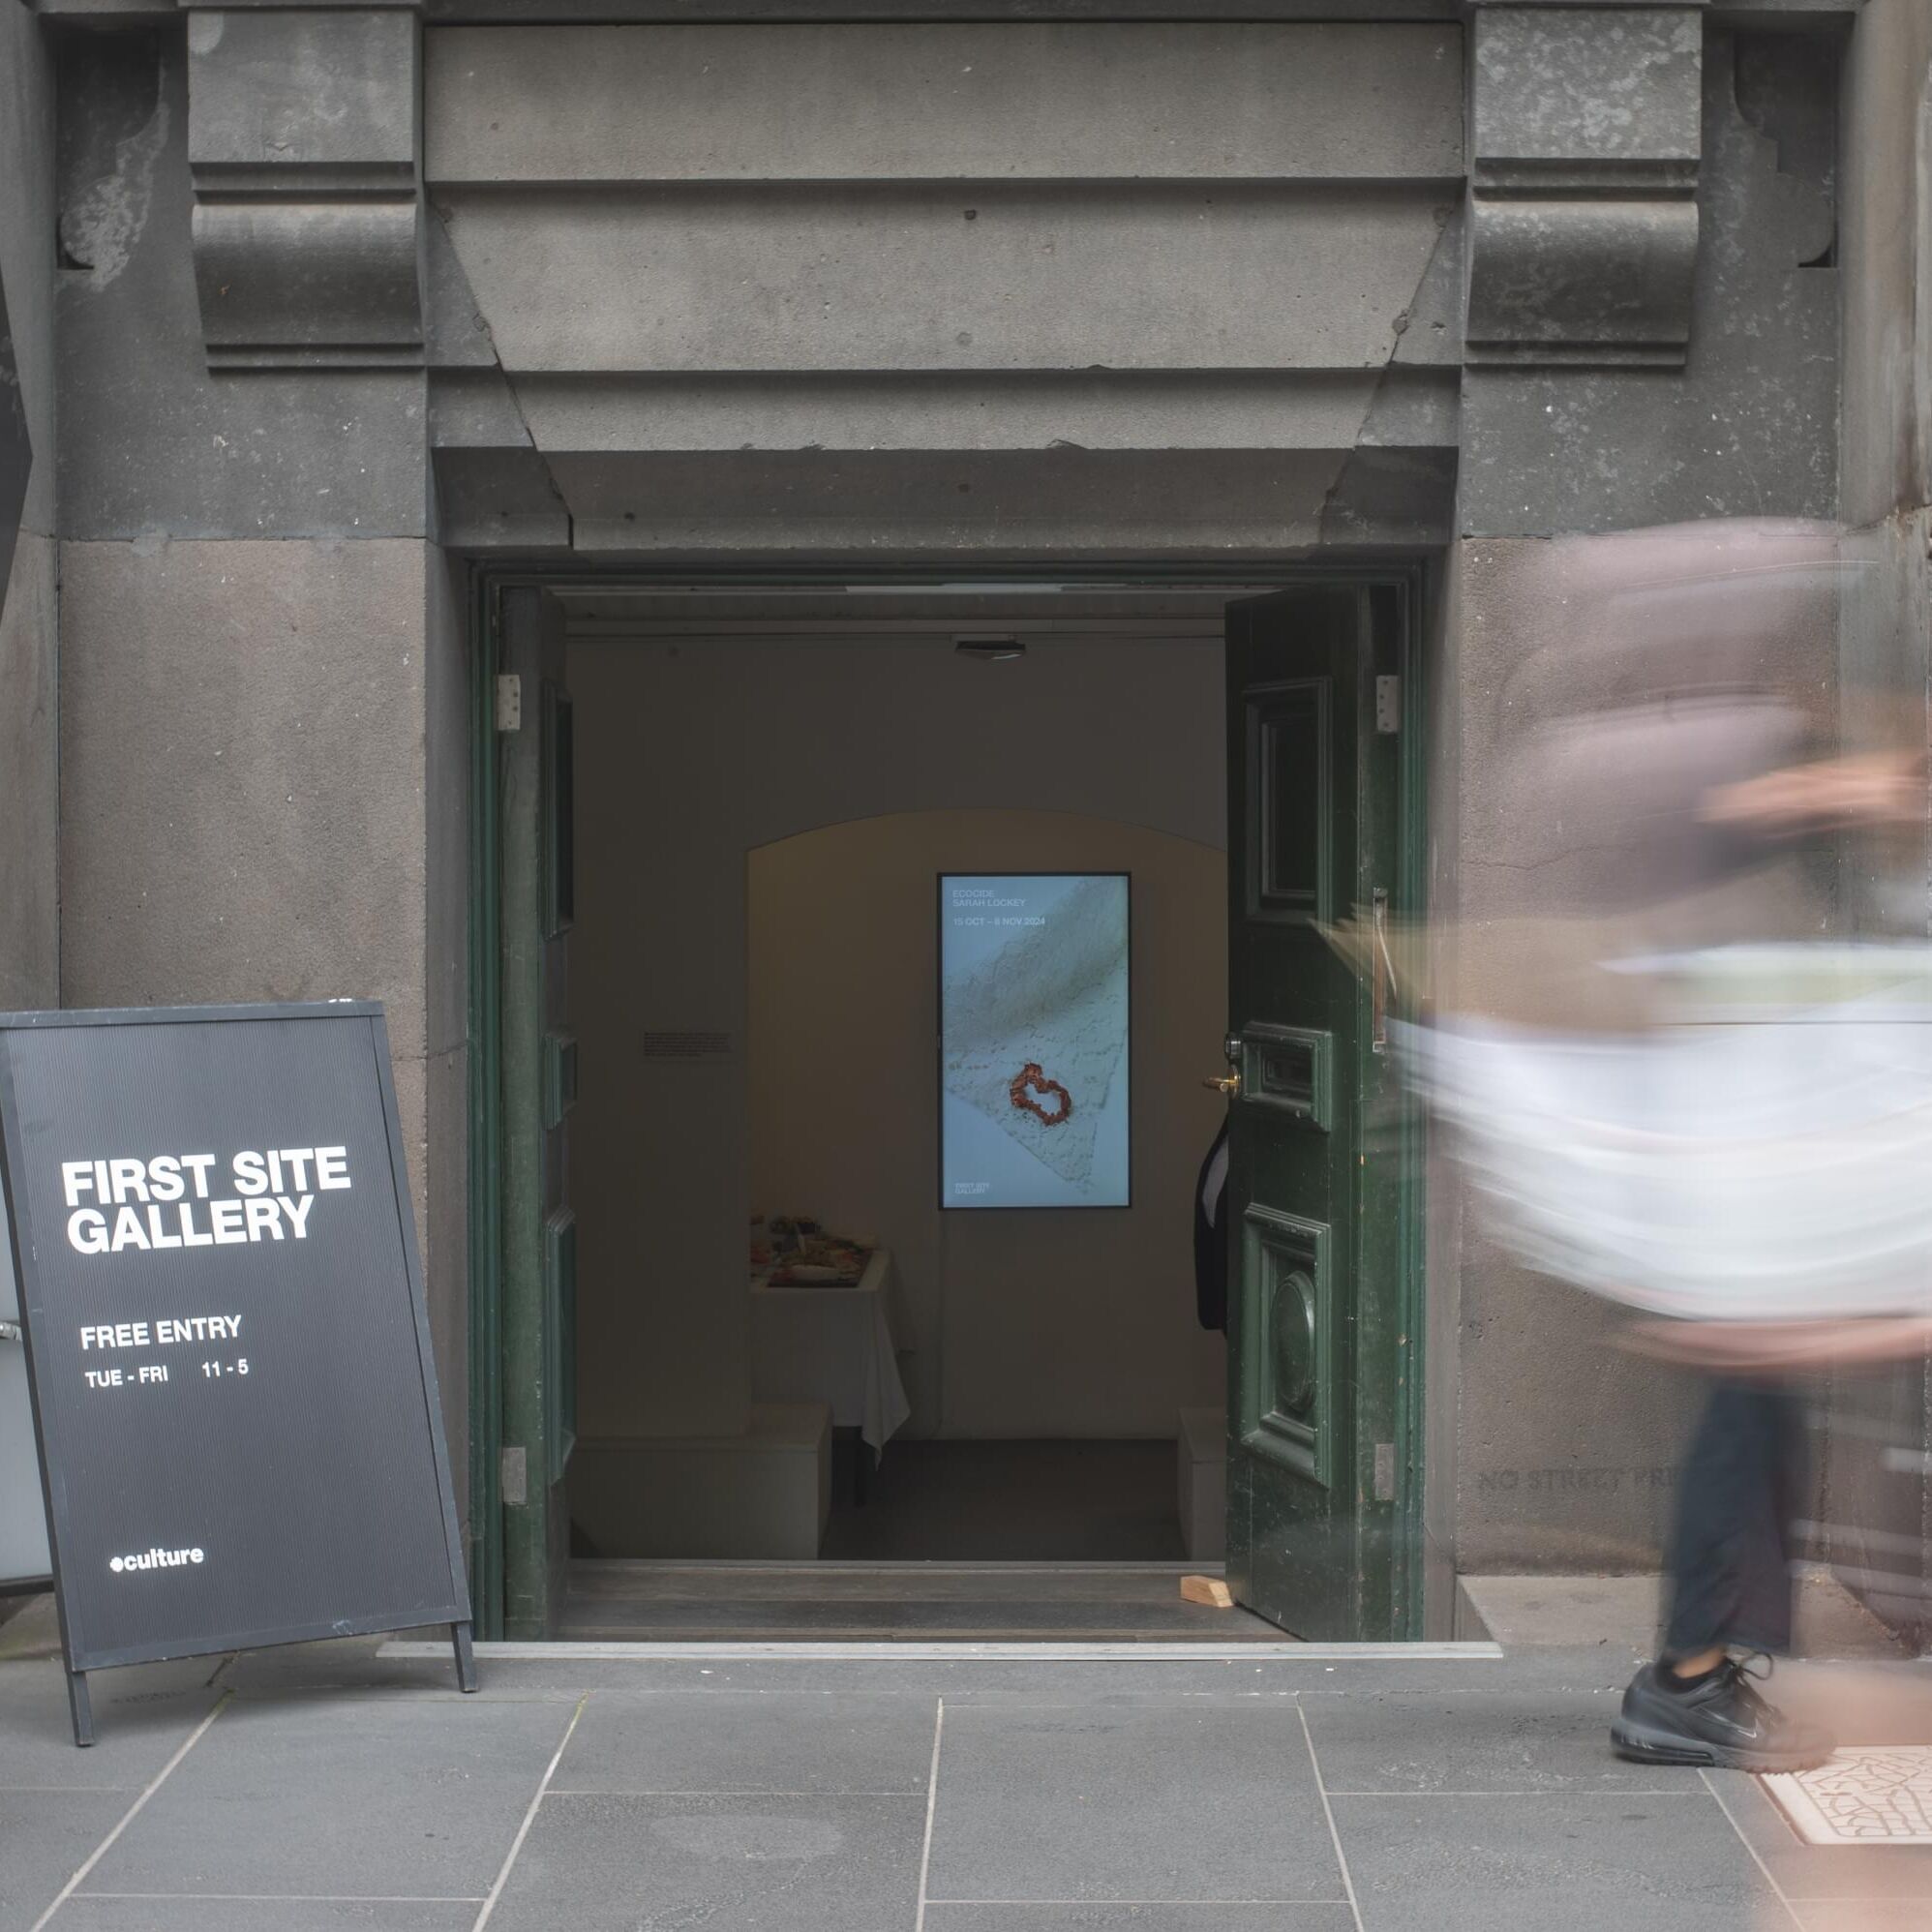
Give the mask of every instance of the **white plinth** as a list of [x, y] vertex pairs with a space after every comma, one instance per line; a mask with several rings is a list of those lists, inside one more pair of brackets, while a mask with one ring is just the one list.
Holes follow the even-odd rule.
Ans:
[[1226, 1415], [1222, 1408], [1184, 1408], [1180, 1411], [1177, 1443], [1178, 1506], [1186, 1553], [1191, 1561], [1219, 1561], [1225, 1558], [1226, 1471]]

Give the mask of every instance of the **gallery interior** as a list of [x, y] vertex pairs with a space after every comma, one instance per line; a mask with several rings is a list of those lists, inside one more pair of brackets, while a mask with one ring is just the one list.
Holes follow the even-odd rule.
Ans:
[[[1223, 1556], [1226, 1348], [1197, 1311], [1192, 1209], [1203, 1163], [1222, 1125], [1227, 993], [1226, 709], [1222, 606], [1245, 587], [1100, 588], [1072, 584], [772, 592], [596, 588], [562, 594], [574, 863], [565, 1002], [577, 1054], [566, 1187], [575, 1223], [575, 1439], [566, 1473], [572, 1566], [564, 1637], [675, 1636], [731, 1628], [847, 1634], [1154, 1632], [1187, 1628], [1175, 1580]], [[1113, 1089], [1118, 1183], [1069, 1192], [1048, 1168], [1059, 1094], [984, 1107], [1033, 1132], [1034, 1151], [1008, 1140], [1021, 1200], [1029, 1172], [1069, 1204], [1008, 1206], [1004, 1183], [953, 1183], [996, 1197], [948, 1201], [942, 995], [943, 877], [1121, 876], [1130, 1020]]]

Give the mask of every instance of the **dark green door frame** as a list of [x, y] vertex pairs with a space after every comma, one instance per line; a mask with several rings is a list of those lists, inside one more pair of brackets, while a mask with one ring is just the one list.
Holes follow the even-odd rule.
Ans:
[[[472, 579], [469, 1002], [469, 1430], [471, 1584], [478, 1638], [501, 1638], [505, 1628], [502, 1467], [506, 1335], [520, 1326], [505, 1302], [503, 1256], [505, 1078], [501, 960], [502, 795], [497, 710], [504, 592], [528, 587], [555, 591], [675, 584], [681, 589], [814, 590], [860, 581], [919, 588], [961, 582], [960, 568], [787, 571], [587, 569], [508, 564], [478, 567]], [[1395, 912], [1413, 918], [1425, 908], [1428, 774], [1423, 733], [1429, 710], [1423, 627], [1433, 584], [1427, 563], [1404, 559], [1354, 564], [1286, 561], [1275, 566], [1210, 562], [1122, 568], [1076, 564], [1057, 568], [977, 566], [1001, 585], [1075, 582], [1096, 588], [1265, 583], [1283, 589], [1337, 583], [1384, 587], [1401, 601], [1404, 622], [1398, 880]], [[1398, 1234], [1402, 1347], [1396, 1395], [1393, 1626], [1400, 1637], [1423, 1634], [1424, 1223], [1421, 1116], [1405, 1105], [1399, 1127], [1401, 1170]], [[511, 1114], [542, 1108], [542, 1095], [507, 1096]]]
[[501, 589], [479, 570], [470, 583], [470, 884], [468, 958], [468, 987], [469, 1147], [468, 1167], [469, 1539], [471, 1599], [477, 1638], [496, 1642], [503, 1637], [502, 1365], [500, 994], [499, 835], [496, 706]]

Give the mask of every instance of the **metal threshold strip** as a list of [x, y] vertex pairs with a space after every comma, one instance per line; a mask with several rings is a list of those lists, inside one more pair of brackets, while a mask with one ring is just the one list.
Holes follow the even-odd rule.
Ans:
[[[1305, 1662], [1444, 1662], [1500, 1660], [1505, 1652], [1495, 1642], [1351, 1643], [1149, 1641], [1092, 1642], [981, 1641], [901, 1642], [858, 1640], [835, 1642], [786, 1641], [585, 1642], [478, 1642], [474, 1647], [478, 1659], [522, 1662], [726, 1661], [730, 1662], [915, 1661], [1172, 1663], [1292, 1661]], [[398, 1640], [385, 1643], [377, 1654], [384, 1659], [447, 1658], [448, 1643]]]

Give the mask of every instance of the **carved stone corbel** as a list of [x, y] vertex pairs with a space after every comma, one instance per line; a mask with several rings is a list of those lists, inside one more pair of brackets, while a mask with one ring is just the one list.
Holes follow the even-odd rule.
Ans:
[[193, 243], [206, 353], [211, 368], [356, 368], [419, 366], [424, 359], [423, 223], [420, 173], [420, 28], [412, 8], [370, 6], [314, 11], [243, 7], [191, 13], [189, 20], [189, 153], [194, 190]]
[[1699, 233], [1695, 194], [1702, 152], [1702, 7], [1553, 5], [1484, 5], [1471, 21], [1471, 162], [1466, 360], [1473, 365], [1681, 366], [1686, 360]]

